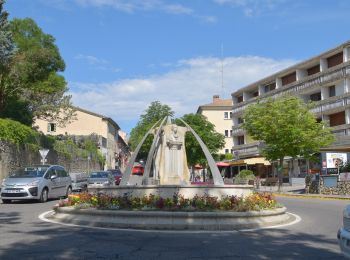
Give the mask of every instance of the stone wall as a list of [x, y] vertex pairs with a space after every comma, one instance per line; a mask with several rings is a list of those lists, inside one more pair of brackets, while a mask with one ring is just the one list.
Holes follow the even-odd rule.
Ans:
[[[2, 180], [7, 177], [9, 173], [20, 167], [27, 166], [35, 164], [41, 164], [41, 158], [39, 152], [27, 147], [18, 146], [10, 144], [0, 141], [0, 185]], [[75, 158], [71, 160], [59, 155], [54, 151], [50, 151], [47, 156], [47, 164], [56, 164], [64, 166], [68, 172], [87, 172], [89, 167], [90, 171], [96, 170], [100, 170], [101, 166], [98, 161], [91, 160], [88, 166], [88, 162], [86, 158]]]
[[350, 195], [350, 181], [338, 181], [337, 183], [337, 187], [325, 187], [323, 184], [323, 180], [322, 177], [320, 181], [313, 181], [309, 187], [307, 186], [306, 190], [310, 193], [316, 194], [335, 195]]

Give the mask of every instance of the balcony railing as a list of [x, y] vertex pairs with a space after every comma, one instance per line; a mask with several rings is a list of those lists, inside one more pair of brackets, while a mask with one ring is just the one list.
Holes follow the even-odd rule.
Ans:
[[333, 110], [338, 108], [342, 108], [349, 107], [350, 105], [350, 93], [347, 93], [341, 96], [329, 98], [329, 99], [317, 102], [316, 106], [314, 108], [310, 109], [310, 112], [312, 112], [316, 114], [318, 114], [322, 113], [326, 111]]
[[[321, 85], [338, 80], [350, 75], [350, 62], [347, 62], [329, 69], [325, 72], [320, 72], [316, 74], [307, 77], [301, 80], [287, 85], [264, 94], [258, 97], [263, 98], [272, 97], [272, 98], [281, 96], [289, 93], [298, 92], [305, 89]], [[252, 98], [252, 99], [245, 101], [242, 103], [234, 105], [232, 110], [233, 114], [239, 113], [245, 110], [248, 105], [257, 101], [257, 98]]]

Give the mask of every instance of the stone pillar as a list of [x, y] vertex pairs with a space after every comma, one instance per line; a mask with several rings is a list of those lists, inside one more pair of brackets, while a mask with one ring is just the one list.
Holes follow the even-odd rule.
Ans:
[[350, 124], [350, 108], [346, 108], [345, 111], [345, 120], [346, 124]]
[[265, 93], [264, 90], [264, 86], [260, 85], [258, 87], [259, 96], [263, 95]]
[[307, 71], [303, 69], [297, 69], [296, 72], [296, 80], [299, 81], [307, 76]]
[[350, 46], [348, 46], [344, 48], [343, 51], [343, 61], [346, 62], [350, 61]]
[[350, 91], [350, 78], [345, 78], [344, 81], [344, 93], [349, 93]]
[[322, 88], [321, 86], [321, 100], [325, 100], [325, 99], [329, 98], [329, 91], [328, 87], [323, 86]]
[[251, 97], [250, 93], [249, 93], [245, 91], [243, 93], [243, 101], [246, 101], [250, 99]]
[[282, 87], [282, 79], [280, 78], [276, 78], [276, 89], [280, 89], [278, 88]]
[[321, 59], [320, 60], [320, 71], [322, 72], [327, 70], [328, 68], [328, 64], [327, 59], [323, 58]]

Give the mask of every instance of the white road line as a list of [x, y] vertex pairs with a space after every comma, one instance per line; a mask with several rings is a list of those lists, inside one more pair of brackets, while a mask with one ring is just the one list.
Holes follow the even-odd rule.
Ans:
[[4, 220], [13, 219], [16, 217], [14, 216], [12, 217], [0, 217], [0, 220]]
[[61, 225], [72, 227], [81, 227], [85, 228], [101, 230], [118, 231], [139, 232], [150, 233], [155, 233], [153, 232], [162, 233], [186, 233], [190, 234], [199, 233], [231, 233], [246, 232], [257, 231], [267, 229], [273, 229], [282, 228], [288, 226], [293, 225], [301, 221], [301, 218], [297, 215], [292, 213], [286, 212], [291, 215], [292, 215], [296, 218], [293, 222], [285, 224], [283, 224], [267, 227], [256, 228], [252, 229], [232, 230], [233, 231], [225, 230], [221, 230], [216, 231], [214, 230], [196, 230], [192, 231], [188, 230], [150, 230], [136, 229], [114, 228], [96, 227], [84, 225], [74, 224], [68, 223], [64, 223], [50, 219], [47, 219], [46, 216], [50, 214], [53, 214], [55, 212], [53, 210], [42, 213], [38, 217], [39, 219], [45, 222]]

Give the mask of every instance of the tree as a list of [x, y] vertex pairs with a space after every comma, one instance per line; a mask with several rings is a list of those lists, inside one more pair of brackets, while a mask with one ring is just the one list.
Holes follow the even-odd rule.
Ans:
[[[206, 145], [213, 156], [215, 156], [218, 151], [224, 147], [225, 143], [225, 139], [224, 135], [219, 133], [215, 131], [215, 125], [209, 122], [206, 117], [200, 114], [195, 114], [191, 113], [183, 116], [182, 119], [193, 128], [193, 129], [200, 137]], [[199, 144], [195, 138], [191, 133], [187, 133], [185, 138], [186, 150], [187, 158], [189, 165], [194, 166], [195, 164], [208, 165], [204, 154]], [[183, 125], [180, 120], [176, 120], [178, 125]]]
[[5, 2], [4, 0], [0, 0], [0, 78], [1, 76], [1, 71], [3, 71], [9, 64], [15, 52], [15, 47], [10, 30], [9, 26], [8, 17], [8, 13], [2, 9]]
[[[27, 18], [25, 19], [15, 19], [10, 22], [9, 28], [12, 34], [12, 37], [17, 49], [10, 62], [9, 69], [1, 72], [0, 83], [0, 117], [9, 117], [27, 124], [32, 122], [34, 117], [55, 121], [61, 124], [67, 121], [73, 116], [74, 112], [71, 106], [70, 96], [65, 96], [66, 91], [68, 90], [64, 78], [60, 73], [64, 71], [65, 67], [64, 61], [60, 55], [58, 48], [55, 44], [55, 40], [51, 35], [44, 33], [41, 29], [32, 19]], [[16, 117], [13, 113], [13, 109], [8, 109], [9, 106], [15, 107], [17, 106], [27, 113], [19, 113], [28, 115], [25, 119]]]
[[[174, 116], [174, 113], [168, 105], [164, 105], [157, 101], [153, 101], [150, 105], [145, 111], [145, 113], [140, 116], [140, 120], [135, 127], [131, 130], [129, 142], [132, 150], [134, 150], [143, 137], [152, 126], [158, 121], [163, 118], [167, 116], [171, 117]], [[152, 143], [153, 138], [149, 136], [146, 140], [140, 151], [139, 156], [141, 158], [145, 158], [147, 155], [149, 150]]]
[[322, 122], [318, 123], [315, 116], [309, 110], [309, 106], [296, 97], [291, 96], [287, 96], [274, 100], [270, 99], [261, 101], [248, 107], [244, 114], [244, 120], [243, 127], [251, 137], [264, 142], [265, 146], [262, 150], [263, 155], [270, 161], [278, 161], [279, 190], [282, 183], [282, 173], [283, 161], [286, 156], [294, 158], [298, 156], [309, 158], [321, 148], [330, 144], [335, 140], [330, 128], [325, 126]]

